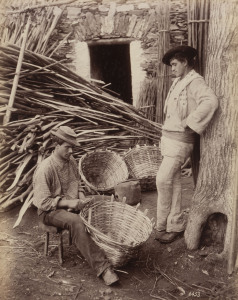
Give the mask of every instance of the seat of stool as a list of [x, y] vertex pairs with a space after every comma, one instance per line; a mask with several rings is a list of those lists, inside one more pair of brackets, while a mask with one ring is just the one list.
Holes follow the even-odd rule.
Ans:
[[39, 222], [39, 225], [40, 229], [46, 232], [53, 233], [58, 233], [62, 231], [63, 229], [53, 226], [43, 224], [45, 223]]

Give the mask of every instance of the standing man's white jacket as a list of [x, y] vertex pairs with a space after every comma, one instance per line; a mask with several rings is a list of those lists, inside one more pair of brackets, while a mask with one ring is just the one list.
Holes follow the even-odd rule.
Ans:
[[187, 126], [200, 135], [205, 129], [213, 116], [214, 113], [218, 106], [218, 100], [216, 96], [212, 90], [205, 82], [204, 78], [192, 69], [181, 81], [179, 77], [175, 79], [169, 91], [168, 96], [165, 102], [165, 108], [166, 118], [163, 126], [163, 130], [169, 131], [184, 132], [186, 127]]

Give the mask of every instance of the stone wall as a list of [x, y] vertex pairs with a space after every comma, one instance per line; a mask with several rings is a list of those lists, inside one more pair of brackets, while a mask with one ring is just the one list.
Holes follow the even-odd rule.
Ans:
[[[90, 61], [89, 52], [87, 48], [88, 43], [109, 43], [128, 42], [131, 46], [131, 62], [133, 63], [132, 74], [133, 104], [135, 104], [139, 95], [141, 85], [145, 79], [156, 74], [158, 59], [158, 24], [159, 16], [157, 11], [158, 1], [116, 1], [112, 2], [99, 0], [97, 1], [83, 1], [74, 2], [65, 9], [63, 15], [57, 28], [57, 31], [52, 40], [62, 40], [66, 35], [70, 35], [64, 45], [56, 52], [57, 60], [65, 57], [69, 58], [69, 67], [74, 70], [80, 75], [86, 78], [90, 78]], [[171, 0], [171, 8], [170, 15], [171, 19], [170, 38], [171, 47], [182, 44], [187, 44], [187, 23], [186, 0]], [[134, 57], [138, 51], [142, 52], [140, 56]]]
[[[74, 42], [79, 41], [83, 42], [113, 39], [124, 39], [139, 40], [145, 53], [146, 59], [142, 67], [149, 75], [154, 72], [157, 59], [158, 46], [157, 43], [158, 33], [157, 26], [157, 20], [159, 17], [156, 10], [159, 1], [120, 1], [116, 2], [100, 1], [87, 1], [83, 2], [75, 2], [66, 8], [58, 28], [57, 39], [61, 40], [67, 34], [72, 33], [66, 43], [57, 54], [62, 57], [66, 51], [68, 57], [74, 61]], [[187, 25], [186, 0], [171, 0], [171, 17], [170, 40], [171, 46], [173, 46], [187, 43]]]
[[187, 10], [186, 1], [182, 0], [171, 0], [171, 4], [170, 21], [171, 24], [170, 29], [170, 41], [171, 47], [176, 46], [183, 44], [183, 45], [187, 45], [188, 39]]

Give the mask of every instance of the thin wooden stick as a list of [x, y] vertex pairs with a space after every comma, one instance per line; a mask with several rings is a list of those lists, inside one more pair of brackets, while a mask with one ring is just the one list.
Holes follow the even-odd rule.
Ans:
[[169, 16], [170, 12], [170, 5], [168, 1], [161, 0], [158, 6], [158, 34], [159, 32], [158, 39], [158, 57], [157, 80], [157, 100], [155, 121], [156, 121], [162, 124], [164, 119], [164, 104], [168, 90], [169, 83], [168, 72], [168, 67], [162, 63], [162, 58], [166, 51], [168, 51], [169, 45], [169, 38], [170, 20]]
[[[238, 192], [238, 182], [236, 179], [236, 186], [233, 201], [232, 225], [231, 238], [230, 246], [228, 256], [228, 264], [227, 271], [229, 275], [232, 274], [235, 268], [237, 255], [236, 245], [237, 235], [237, 212]], [[236, 177], [238, 177], [238, 163], [236, 158], [236, 156], [234, 160], [236, 164]]]
[[14, 11], [8, 11], [4, 13], [8, 14], [18, 14], [29, 11], [30, 10], [32, 10], [40, 8], [54, 6], [67, 5], [72, 3], [76, 1], [77, 0], [71, 0], [67, 1], [61, 1], [44, 4], [41, 4], [30, 7], [27, 7], [23, 9]]
[[189, 19], [188, 24], [193, 23], [209, 23], [209, 20], [190, 20]]
[[11, 109], [9, 109], [13, 107], [16, 92], [19, 79], [20, 73], [21, 68], [24, 55], [24, 51], [25, 49], [28, 32], [30, 27], [31, 21], [30, 17], [29, 16], [28, 20], [23, 37], [22, 47], [21, 47], [18, 61], [16, 69], [16, 74], [14, 78], [13, 85], [9, 101], [8, 105], [8, 109], [4, 118], [3, 123], [4, 125], [9, 122], [11, 115]]

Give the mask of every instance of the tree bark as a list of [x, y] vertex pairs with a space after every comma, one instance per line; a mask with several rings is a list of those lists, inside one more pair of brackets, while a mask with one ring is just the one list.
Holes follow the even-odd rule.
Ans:
[[235, 171], [237, 160], [237, 138], [238, 90], [237, 86], [238, 78], [238, 53], [237, 49], [238, 41], [238, 0], [211, 0], [210, 5], [211, 12], [210, 17], [208, 41], [207, 62], [205, 79], [208, 84], [215, 92], [219, 100], [219, 107], [214, 116], [213, 120], [201, 137], [201, 148], [200, 169], [197, 184], [192, 201], [187, 227], [185, 233], [185, 240], [188, 249], [196, 249], [199, 247], [201, 234], [208, 217], [214, 213], [221, 213], [227, 216], [227, 224], [223, 252], [219, 255], [223, 258], [227, 256], [231, 239], [232, 225], [232, 213], [233, 201], [236, 201], [236, 185], [237, 175]]

